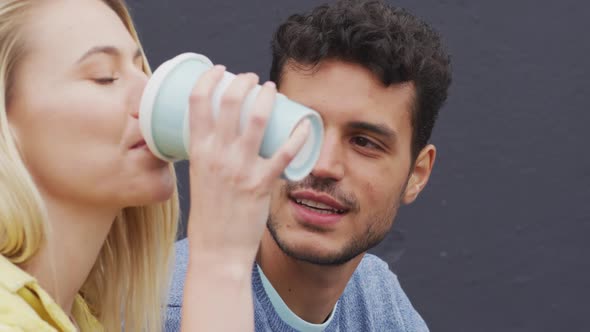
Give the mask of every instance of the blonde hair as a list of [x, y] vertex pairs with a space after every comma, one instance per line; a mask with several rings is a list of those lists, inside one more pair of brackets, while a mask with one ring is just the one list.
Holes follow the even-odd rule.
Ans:
[[[91, 273], [79, 292], [107, 331], [120, 331], [123, 323], [125, 331], [159, 331], [162, 327], [175, 240], [179, 215], [178, 195], [176, 189], [173, 197], [164, 203], [148, 206], [126, 208], [117, 216]], [[10, 130], [7, 118], [7, 111], [15, 69], [25, 50], [21, 33], [28, 9], [38, 4], [40, 0], [0, 0], [0, 184], [0, 253], [15, 264], [24, 264], [33, 257], [42, 245], [48, 230], [46, 214], [42, 198], [19, 153], [17, 145]], [[102, 0], [118, 15], [139, 45], [139, 38], [124, 0]], [[144, 57], [144, 72], [150, 73], [148, 62]], [[174, 175], [174, 169], [170, 165], [170, 170]]]

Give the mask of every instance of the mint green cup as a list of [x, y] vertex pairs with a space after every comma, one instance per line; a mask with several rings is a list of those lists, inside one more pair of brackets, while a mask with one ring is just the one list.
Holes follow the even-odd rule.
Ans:
[[[188, 159], [190, 134], [189, 125], [189, 97], [199, 77], [214, 65], [206, 56], [194, 53], [183, 53], [165, 62], [157, 68], [148, 82], [142, 96], [139, 115], [140, 129], [151, 152], [160, 159], [172, 162]], [[284, 171], [282, 177], [291, 181], [299, 181], [306, 177], [312, 170], [318, 160], [323, 139], [323, 122], [321, 116], [315, 111], [291, 100], [279, 93], [266, 127], [259, 153], [260, 157], [269, 158], [285, 143], [299, 123], [305, 119], [310, 121], [310, 132], [303, 147]], [[215, 89], [212, 100], [212, 107], [215, 118], [219, 111], [221, 99], [227, 87], [236, 76], [226, 71], [222, 80]], [[258, 84], [250, 92], [246, 98], [240, 112], [240, 131], [244, 129], [246, 121], [261, 88]]]

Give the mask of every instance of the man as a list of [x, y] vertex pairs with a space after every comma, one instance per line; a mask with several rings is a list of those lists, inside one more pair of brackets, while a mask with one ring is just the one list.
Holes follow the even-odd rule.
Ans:
[[[253, 274], [256, 331], [428, 331], [426, 324], [413, 307], [385, 262], [366, 253], [386, 236], [401, 205], [412, 203], [425, 186], [431, 173], [436, 153], [435, 147], [428, 143], [436, 117], [446, 98], [451, 79], [449, 60], [438, 35], [426, 24], [407, 12], [376, 0], [344, 0], [315, 8], [304, 15], [293, 15], [279, 27], [274, 37], [271, 77], [283, 94], [318, 111], [324, 119], [325, 135], [319, 161], [309, 176], [298, 183], [281, 181], [273, 192], [268, 226], [262, 240]], [[182, 295], [182, 282], [174, 282], [167, 329], [176, 331]], [[180, 241], [178, 247], [178, 265], [175, 278], [182, 281], [187, 253], [186, 242]]]

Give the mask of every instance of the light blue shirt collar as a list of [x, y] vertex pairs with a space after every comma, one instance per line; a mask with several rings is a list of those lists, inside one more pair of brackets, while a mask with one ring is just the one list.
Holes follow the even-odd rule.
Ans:
[[272, 305], [279, 316], [284, 322], [294, 329], [303, 332], [322, 332], [329, 325], [333, 318], [337, 307], [337, 302], [329, 317], [323, 324], [312, 324], [302, 319], [298, 316], [288, 307], [267, 278], [258, 264], [256, 264], [262, 283], [264, 289], [271, 302]]

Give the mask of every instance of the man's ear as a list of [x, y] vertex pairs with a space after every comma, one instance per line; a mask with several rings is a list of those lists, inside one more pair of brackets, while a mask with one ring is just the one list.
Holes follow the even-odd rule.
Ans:
[[414, 202], [427, 183], [433, 168], [436, 156], [436, 146], [429, 144], [421, 150], [415, 162], [408, 181], [405, 191], [402, 196], [402, 203], [407, 205]]

